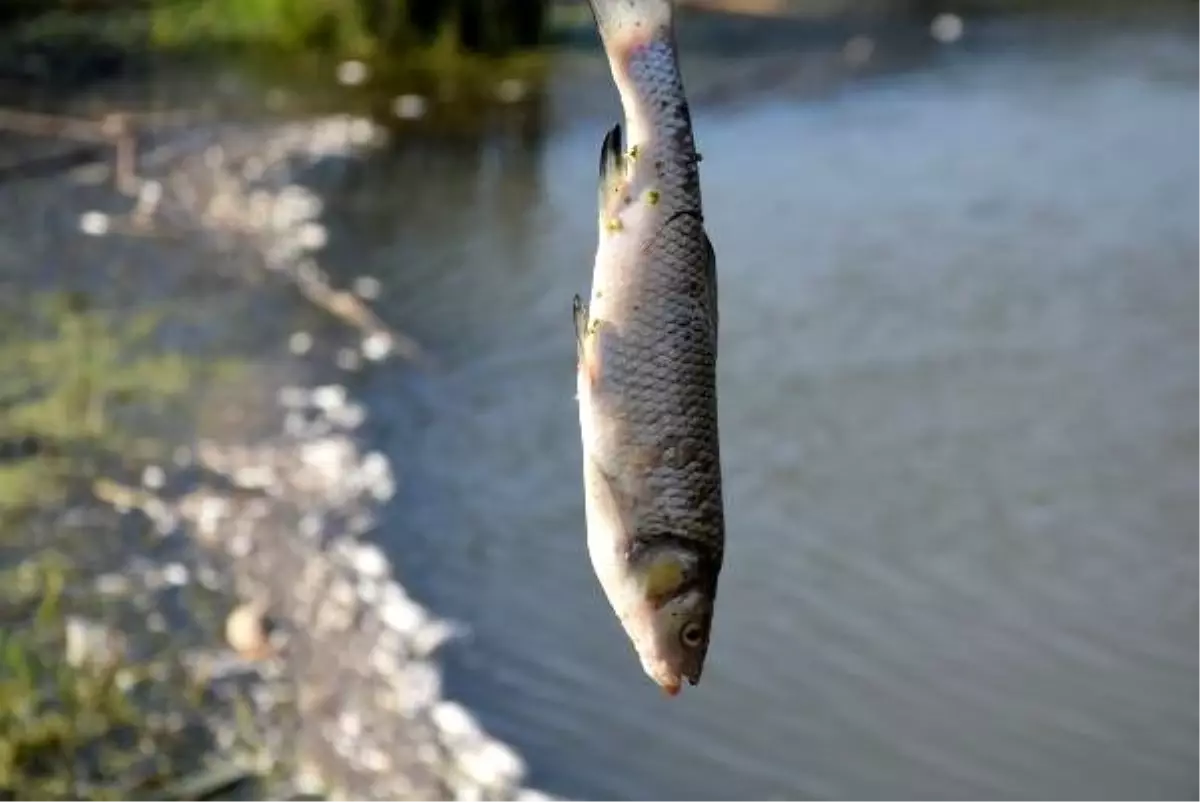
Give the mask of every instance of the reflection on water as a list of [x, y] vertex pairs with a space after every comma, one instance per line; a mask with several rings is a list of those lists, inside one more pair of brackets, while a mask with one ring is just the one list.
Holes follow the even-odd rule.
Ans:
[[730, 542], [709, 668], [701, 688], [667, 701], [646, 681], [595, 584], [585, 555], [569, 305], [588, 284], [593, 247], [595, 158], [604, 121], [552, 131], [541, 152], [426, 149], [371, 164], [361, 186], [334, 207], [331, 270], [383, 278], [382, 311], [439, 355], [436, 373], [386, 368], [359, 380], [375, 411], [373, 436], [397, 458], [404, 486], [381, 533], [413, 591], [440, 612], [471, 622], [476, 636], [448, 653], [449, 690], [476, 708], [488, 728], [523, 749], [546, 790], [592, 798], [1195, 796], [1196, 733], [1196, 57], [1194, 36], [1116, 31], [1043, 37], [1053, 45], [1017, 52], [1037, 27], [1009, 27], [936, 67], [813, 101], [778, 91], [732, 109], [697, 108], [708, 216], [722, 271], [722, 411]]

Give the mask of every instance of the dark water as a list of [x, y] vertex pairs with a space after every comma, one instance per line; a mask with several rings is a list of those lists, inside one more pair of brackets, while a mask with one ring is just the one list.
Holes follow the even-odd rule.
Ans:
[[1194, 797], [1197, 793], [1197, 84], [1194, 16], [1175, 32], [1127, 25], [1043, 28], [1036, 20], [995, 29], [921, 68], [816, 98], [775, 90], [696, 110], [707, 212], [720, 263], [723, 337], [720, 371], [729, 543], [714, 640], [703, 686], [667, 701], [645, 678], [592, 578], [584, 547], [570, 298], [590, 282], [596, 152], [607, 119], [550, 129], [541, 149], [422, 148], [377, 160], [334, 207], [330, 270], [382, 278], [381, 310], [439, 356], [436, 373], [389, 367], [356, 379], [374, 410], [373, 435], [395, 458], [403, 488], [382, 531], [404, 583], [437, 611], [470, 622], [475, 637], [448, 651], [448, 690], [478, 710], [486, 726], [524, 751], [540, 788], [582, 798], [763, 798]]

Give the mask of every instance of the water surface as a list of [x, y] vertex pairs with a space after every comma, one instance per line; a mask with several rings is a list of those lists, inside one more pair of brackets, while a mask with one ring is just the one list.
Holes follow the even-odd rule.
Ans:
[[447, 651], [447, 686], [528, 757], [536, 786], [580, 798], [1136, 798], [1196, 796], [1197, 666], [1197, 328], [1196, 57], [1193, 19], [1180, 34], [1121, 26], [1042, 29], [1037, 21], [1000, 26], [917, 69], [814, 98], [780, 85], [731, 105], [696, 108], [707, 214], [721, 269], [722, 349], [719, 369], [729, 542], [709, 666], [701, 687], [668, 701], [646, 680], [595, 583], [585, 554], [570, 299], [590, 282], [596, 152], [607, 120], [583, 120], [548, 131], [542, 148], [403, 148], [373, 163], [334, 207], [331, 270], [380, 276], [386, 287], [378, 308], [438, 355], [437, 372], [382, 368], [357, 380], [374, 409], [371, 436], [395, 457], [403, 488], [381, 530], [403, 582], [438, 612], [469, 622], [475, 636]]

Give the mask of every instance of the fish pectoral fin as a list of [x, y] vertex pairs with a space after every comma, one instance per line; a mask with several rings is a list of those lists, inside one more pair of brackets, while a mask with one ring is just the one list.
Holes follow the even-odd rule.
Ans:
[[610, 327], [606, 326], [602, 320], [592, 318], [588, 304], [584, 303], [580, 297], [576, 294], [573, 304], [574, 322], [576, 335], [578, 364], [580, 370], [584, 371], [593, 387], [597, 384], [600, 374], [604, 339], [610, 338]]
[[590, 491], [597, 512], [602, 519], [617, 527], [622, 533], [631, 534], [631, 524], [635, 517], [636, 500], [622, 486], [613, 473], [605, 469], [594, 456], [588, 456], [587, 461], [587, 472], [591, 474]]
[[608, 200], [615, 192], [619, 184], [625, 180], [625, 158], [622, 125], [618, 122], [605, 135], [600, 152], [599, 165], [598, 204], [600, 209], [604, 210], [608, 204]]
[[578, 360], [582, 363], [584, 359], [584, 346], [589, 320], [588, 305], [584, 303], [580, 296], [576, 294], [573, 300], [573, 316], [576, 340], [577, 342], [577, 354]]

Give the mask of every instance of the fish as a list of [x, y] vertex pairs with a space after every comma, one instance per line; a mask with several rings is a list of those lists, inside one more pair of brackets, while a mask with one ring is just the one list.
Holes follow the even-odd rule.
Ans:
[[677, 52], [673, 4], [668, 0], [589, 0], [624, 116], [605, 134], [600, 151], [598, 237], [589, 300], [574, 296], [573, 317], [577, 348], [577, 392], [583, 460], [583, 482], [588, 554], [597, 580], [648, 676], [669, 696], [677, 696], [685, 679], [692, 687], [700, 683], [709, 647], [725, 543], [725, 519], [720, 458], [716, 374], [719, 317], [715, 252], [704, 223], [697, 150]]

